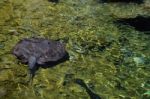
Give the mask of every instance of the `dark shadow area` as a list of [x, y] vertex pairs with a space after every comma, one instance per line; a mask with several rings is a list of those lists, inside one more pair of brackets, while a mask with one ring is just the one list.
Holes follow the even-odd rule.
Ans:
[[109, 2], [114, 3], [120, 2], [127, 3], [135, 3], [140, 4], [144, 3], [144, 0], [99, 0], [99, 2], [104, 3], [111, 3]]
[[47, 0], [50, 2], [58, 3], [60, 1], [58, 0]]
[[67, 52], [66, 55], [64, 57], [57, 61], [53, 62], [46, 62], [46, 63], [41, 65], [37, 64], [37, 66], [45, 69], [48, 68], [53, 67], [68, 60], [69, 60], [69, 54]]
[[132, 18], [124, 18], [118, 19], [118, 20], [113, 23], [115, 23], [119, 25], [124, 25], [131, 26], [135, 29], [142, 32], [146, 32], [150, 31], [150, 17], [136, 16], [138, 17]]

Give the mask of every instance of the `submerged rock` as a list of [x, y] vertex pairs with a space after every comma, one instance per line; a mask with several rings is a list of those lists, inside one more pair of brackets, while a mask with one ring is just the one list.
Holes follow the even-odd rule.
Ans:
[[137, 64], [135, 65], [144, 64], [145, 62], [144, 57], [133, 57], [133, 61]]
[[64, 44], [59, 41], [48, 40], [43, 38], [32, 38], [28, 39], [26, 38], [17, 43], [13, 50], [13, 54], [24, 63], [27, 63], [29, 67], [31, 76], [33, 77], [38, 65], [44, 66], [45, 65], [54, 65], [62, 61], [59, 60], [67, 59], [68, 55], [68, 54], [65, 49], [65, 44]]

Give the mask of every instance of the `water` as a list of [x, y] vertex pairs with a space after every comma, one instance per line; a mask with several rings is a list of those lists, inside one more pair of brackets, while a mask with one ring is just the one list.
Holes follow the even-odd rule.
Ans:
[[[150, 12], [149, 6], [150, 4], [149, 0], [145, 0], [146, 3], [141, 5], [132, 3], [128, 4], [116, 3], [104, 3], [106, 4], [97, 3], [97, 0], [62, 0], [57, 4], [48, 2], [47, 0], [1, 0], [0, 3], [0, 70], [0, 98], [5, 99], [88, 99], [90, 98], [85, 89], [73, 82], [73, 79], [78, 78], [82, 79], [92, 91], [99, 95], [103, 99], [150, 99], [150, 82], [149, 78], [150, 72], [150, 47], [149, 32], [144, 33], [134, 29], [133, 27], [115, 24], [114, 22], [119, 18], [131, 18], [139, 15], [150, 16], [149, 12]], [[31, 37], [42, 37], [55, 40], [59, 39], [65, 41], [67, 45], [66, 48], [70, 56], [70, 60], [60, 64], [54, 67], [45, 69], [41, 68], [37, 71], [34, 79], [32, 85], [26, 84], [28, 69], [27, 65], [21, 64], [11, 53], [13, 47], [17, 42], [23, 38], [29, 38]]]

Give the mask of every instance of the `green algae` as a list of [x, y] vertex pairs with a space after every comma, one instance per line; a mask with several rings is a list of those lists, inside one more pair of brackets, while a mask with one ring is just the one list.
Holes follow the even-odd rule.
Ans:
[[[150, 42], [149, 37], [150, 36], [137, 31], [130, 27], [122, 26], [119, 29], [113, 22], [118, 18], [124, 18], [133, 17], [139, 15], [145, 15], [149, 16], [149, 11], [148, 7], [150, 2], [147, 0], [145, 4], [137, 5], [132, 3], [130, 4], [104, 4], [100, 4], [93, 0], [63, 0], [57, 4], [48, 2], [47, 0], [1, 0], [0, 3], [0, 42], [0, 75], [1, 73], [0, 82], [0, 97], [4, 99], [75, 99], [88, 99], [89, 97], [84, 89], [72, 82], [72, 78], [82, 78], [89, 86], [93, 85], [92, 90], [98, 94], [104, 99], [149, 99], [149, 89], [150, 91], [149, 82], [150, 69], [149, 65], [150, 55], [149, 51], [150, 47], [149, 44]], [[61, 39], [67, 43], [67, 50], [70, 56], [69, 60], [54, 67], [46, 69], [39, 68], [31, 86], [26, 83], [28, 70], [26, 65], [20, 63], [11, 53], [13, 47], [20, 39], [25, 38], [34, 37], [43, 37], [51, 39]], [[145, 61], [139, 64], [135, 59], [139, 58]], [[65, 75], [71, 75], [67, 79]], [[67, 85], [64, 85], [64, 81], [66, 81]]]

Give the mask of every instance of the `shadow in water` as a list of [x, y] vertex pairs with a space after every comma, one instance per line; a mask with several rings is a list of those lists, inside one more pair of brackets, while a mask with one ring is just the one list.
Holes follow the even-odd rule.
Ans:
[[121, 18], [114, 22], [120, 25], [126, 25], [134, 27], [134, 29], [139, 30], [137, 31], [145, 32], [150, 31], [150, 17], [136, 16], [138, 17], [132, 18]]
[[60, 1], [58, 0], [47, 0], [50, 2], [58, 3]]
[[100, 2], [105, 3], [110, 3], [108, 2], [114, 3], [119, 2], [128, 3], [132, 2], [130, 3], [136, 3], [140, 4], [144, 3], [144, 0], [99, 0]]
[[69, 54], [67, 52], [66, 55], [64, 57], [57, 61], [53, 62], [46, 62], [46, 63], [41, 65], [37, 64], [37, 66], [45, 69], [48, 68], [53, 67], [59, 64], [68, 60], [69, 60]]

